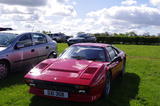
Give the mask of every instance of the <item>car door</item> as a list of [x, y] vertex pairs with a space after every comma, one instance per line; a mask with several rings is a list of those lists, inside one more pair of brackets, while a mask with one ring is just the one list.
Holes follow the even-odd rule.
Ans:
[[37, 58], [38, 54], [37, 56], [38, 50], [37, 52], [36, 48], [33, 47], [33, 43], [31, 37], [32, 36], [28, 33], [26, 34], [21, 35], [21, 36], [17, 42], [14, 48], [15, 48], [13, 52], [11, 57], [12, 57], [14, 61], [14, 65], [16, 66], [20, 66], [24, 68], [28, 67], [29, 66], [34, 66], [37, 62]]
[[31, 37], [32, 35], [32, 39], [34, 44], [34, 48], [37, 48], [38, 50], [38, 55], [39, 59], [38, 57], [39, 61], [38, 59], [39, 62], [42, 61], [47, 58], [51, 51], [50, 50], [50, 45], [48, 44], [46, 36], [42, 34], [38, 33], [32, 33]]
[[121, 59], [117, 59], [119, 55], [118, 56], [118, 51], [114, 50], [116, 49], [111, 46], [108, 47], [106, 47], [106, 49], [108, 52], [108, 54], [110, 58], [111, 64], [109, 66], [112, 72], [112, 77], [114, 78], [118, 75], [121, 70], [122, 60]]

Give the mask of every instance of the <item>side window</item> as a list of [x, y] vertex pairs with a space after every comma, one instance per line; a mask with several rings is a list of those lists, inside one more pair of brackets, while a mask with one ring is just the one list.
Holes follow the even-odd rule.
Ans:
[[47, 43], [47, 40], [45, 36], [46, 35], [38, 34], [33, 33], [32, 36], [32, 37], [34, 44], [39, 45], [37, 44], [42, 44]]
[[116, 54], [117, 56], [119, 53], [119, 51], [113, 47], [112, 47], [114, 51]]
[[32, 46], [32, 42], [30, 34], [25, 34], [19, 39], [19, 43], [23, 44], [24, 46], [25, 47]]
[[113, 60], [117, 55], [113, 49], [112, 47], [108, 47], [106, 48], [110, 56], [111, 60]]

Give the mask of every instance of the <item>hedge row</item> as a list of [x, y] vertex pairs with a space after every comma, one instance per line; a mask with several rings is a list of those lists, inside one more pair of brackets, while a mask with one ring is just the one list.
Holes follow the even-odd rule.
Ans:
[[150, 45], [160, 45], [160, 37], [150, 37], [136, 36], [132, 37], [132, 36], [123, 37], [115, 36], [96, 36], [97, 40], [97, 42], [102, 43], [117, 44], [135, 44]]

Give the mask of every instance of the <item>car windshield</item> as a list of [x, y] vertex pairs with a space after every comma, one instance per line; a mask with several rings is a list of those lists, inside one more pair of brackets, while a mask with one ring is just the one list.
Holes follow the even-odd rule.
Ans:
[[15, 34], [8, 34], [0, 33], [0, 46], [3, 47], [7, 47], [8, 46], [15, 40], [16, 36]]
[[64, 59], [72, 59], [85, 60], [100, 61], [106, 61], [104, 49], [100, 47], [86, 46], [73, 46], [69, 47], [66, 51], [65, 50], [59, 58]]

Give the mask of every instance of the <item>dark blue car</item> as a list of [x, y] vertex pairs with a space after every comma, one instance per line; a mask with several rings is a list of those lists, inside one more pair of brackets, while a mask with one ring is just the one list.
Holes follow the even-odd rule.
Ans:
[[68, 39], [67, 42], [69, 46], [76, 43], [85, 43], [90, 42], [95, 43], [96, 41], [96, 37], [91, 35], [92, 34], [87, 34], [83, 33], [81, 34], [77, 34], [77, 35], [73, 37]]

